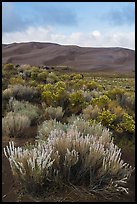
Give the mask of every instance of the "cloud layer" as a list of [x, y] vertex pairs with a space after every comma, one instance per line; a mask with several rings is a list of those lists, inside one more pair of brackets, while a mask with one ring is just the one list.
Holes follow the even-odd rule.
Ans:
[[4, 33], [2, 37], [2, 41], [3, 43], [22, 42], [28, 42], [32, 41], [43, 42], [52, 42], [67, 45], [67, 44], [83, 46], [92, 47], [123, 47], [133, 49], [135, 49], [135, 33], [130, 31], [126, 33], [124, 32], [112, 32], [103, 33], [98, 30], [95, 30], [91, 32], [87, 33], [79, 32], [75, 32], [69, 35], [61, 34], [63, 33], [58, 33], [51, 27], [44, 27], [46, 28], [40, 27], [30, 27], [25, 30], [26, 31], [20, 32]]

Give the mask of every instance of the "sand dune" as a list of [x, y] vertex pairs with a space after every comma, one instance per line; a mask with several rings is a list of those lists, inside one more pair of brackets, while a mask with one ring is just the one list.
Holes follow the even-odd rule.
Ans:
[[135, 51], [128, 49], [116, 47], [117, 48], [98, 48], [82, 47], [70, 45], [61, 45], [53, 43], [46, 43], [32, 42], [27, 43], [16, 43], [5, 45], [7, 44], [2, 44], [2, 63], [24, 64], [28, 64], [38, 66], [44, 65], [51, 66], [68, 66], [75, 70], [86, 71], [118, 71], [122, 72], [131, 71], [135, 70]]

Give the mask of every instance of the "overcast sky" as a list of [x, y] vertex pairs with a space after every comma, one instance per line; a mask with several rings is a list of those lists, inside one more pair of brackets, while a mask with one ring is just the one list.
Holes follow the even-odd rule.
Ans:
[[2, 43], [25, 42], [33, 41], [42, 42], [51, 42], [66, 45], [70, 44], [75, 45], [93, 47], [123, 47], [133, 49], [135, 49], [135, 2], [68, 2], [2, 2]]

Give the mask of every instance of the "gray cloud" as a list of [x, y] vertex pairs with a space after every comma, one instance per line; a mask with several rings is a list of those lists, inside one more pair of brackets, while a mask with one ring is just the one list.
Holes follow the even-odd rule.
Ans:
[[75, 12], [68, 8], [59, 7], [52, 6], [52, 7], [47, 4], [43, 5], [43, 4], [32, 3], [29, 10], [26, 10], [26, 12], [23, 8], [20, 12], [17, 13], [14, 6], [11, 1], [11, 3], [5, 6], [6, 5], [3, 6], [2, 11], [2, 30], [3, 32], [7, 32], [22, 31], [30, 26], [46, 26], [55, 25], [68, 26], [72, 26], [77, 25], [77, 17]]
[[122, 7], [117, 10], [114, 9], [109, 12], [103, 16], [104, 20], [106, 20], [109, 24], [113, 25], [117, 25], [115, 26], [120, 25], [118, 26], [125, 25], [133, 25], [135, 22], [135, 8], [133, 4], [131, 4], [128, 6]]

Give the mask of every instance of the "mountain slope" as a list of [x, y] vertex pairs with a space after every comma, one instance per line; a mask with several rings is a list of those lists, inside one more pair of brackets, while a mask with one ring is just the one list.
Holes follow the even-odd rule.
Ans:
[[127, 71], [131, 71], [135, 69], [135, 53], [133, 50], [122, 48], [98, 48], [82, 47], [70, 45], [68, 46], [51, 43], [28, 42], [30, 43], [16, 43], [5, 45], [4, 43], [2, 46], [2, 63], [24, 64], [28, 64], [38, 66], [44, 65], [51, 66], [68, 66], [75, 70], [84, 71], [119, 71], [123, 72]]

